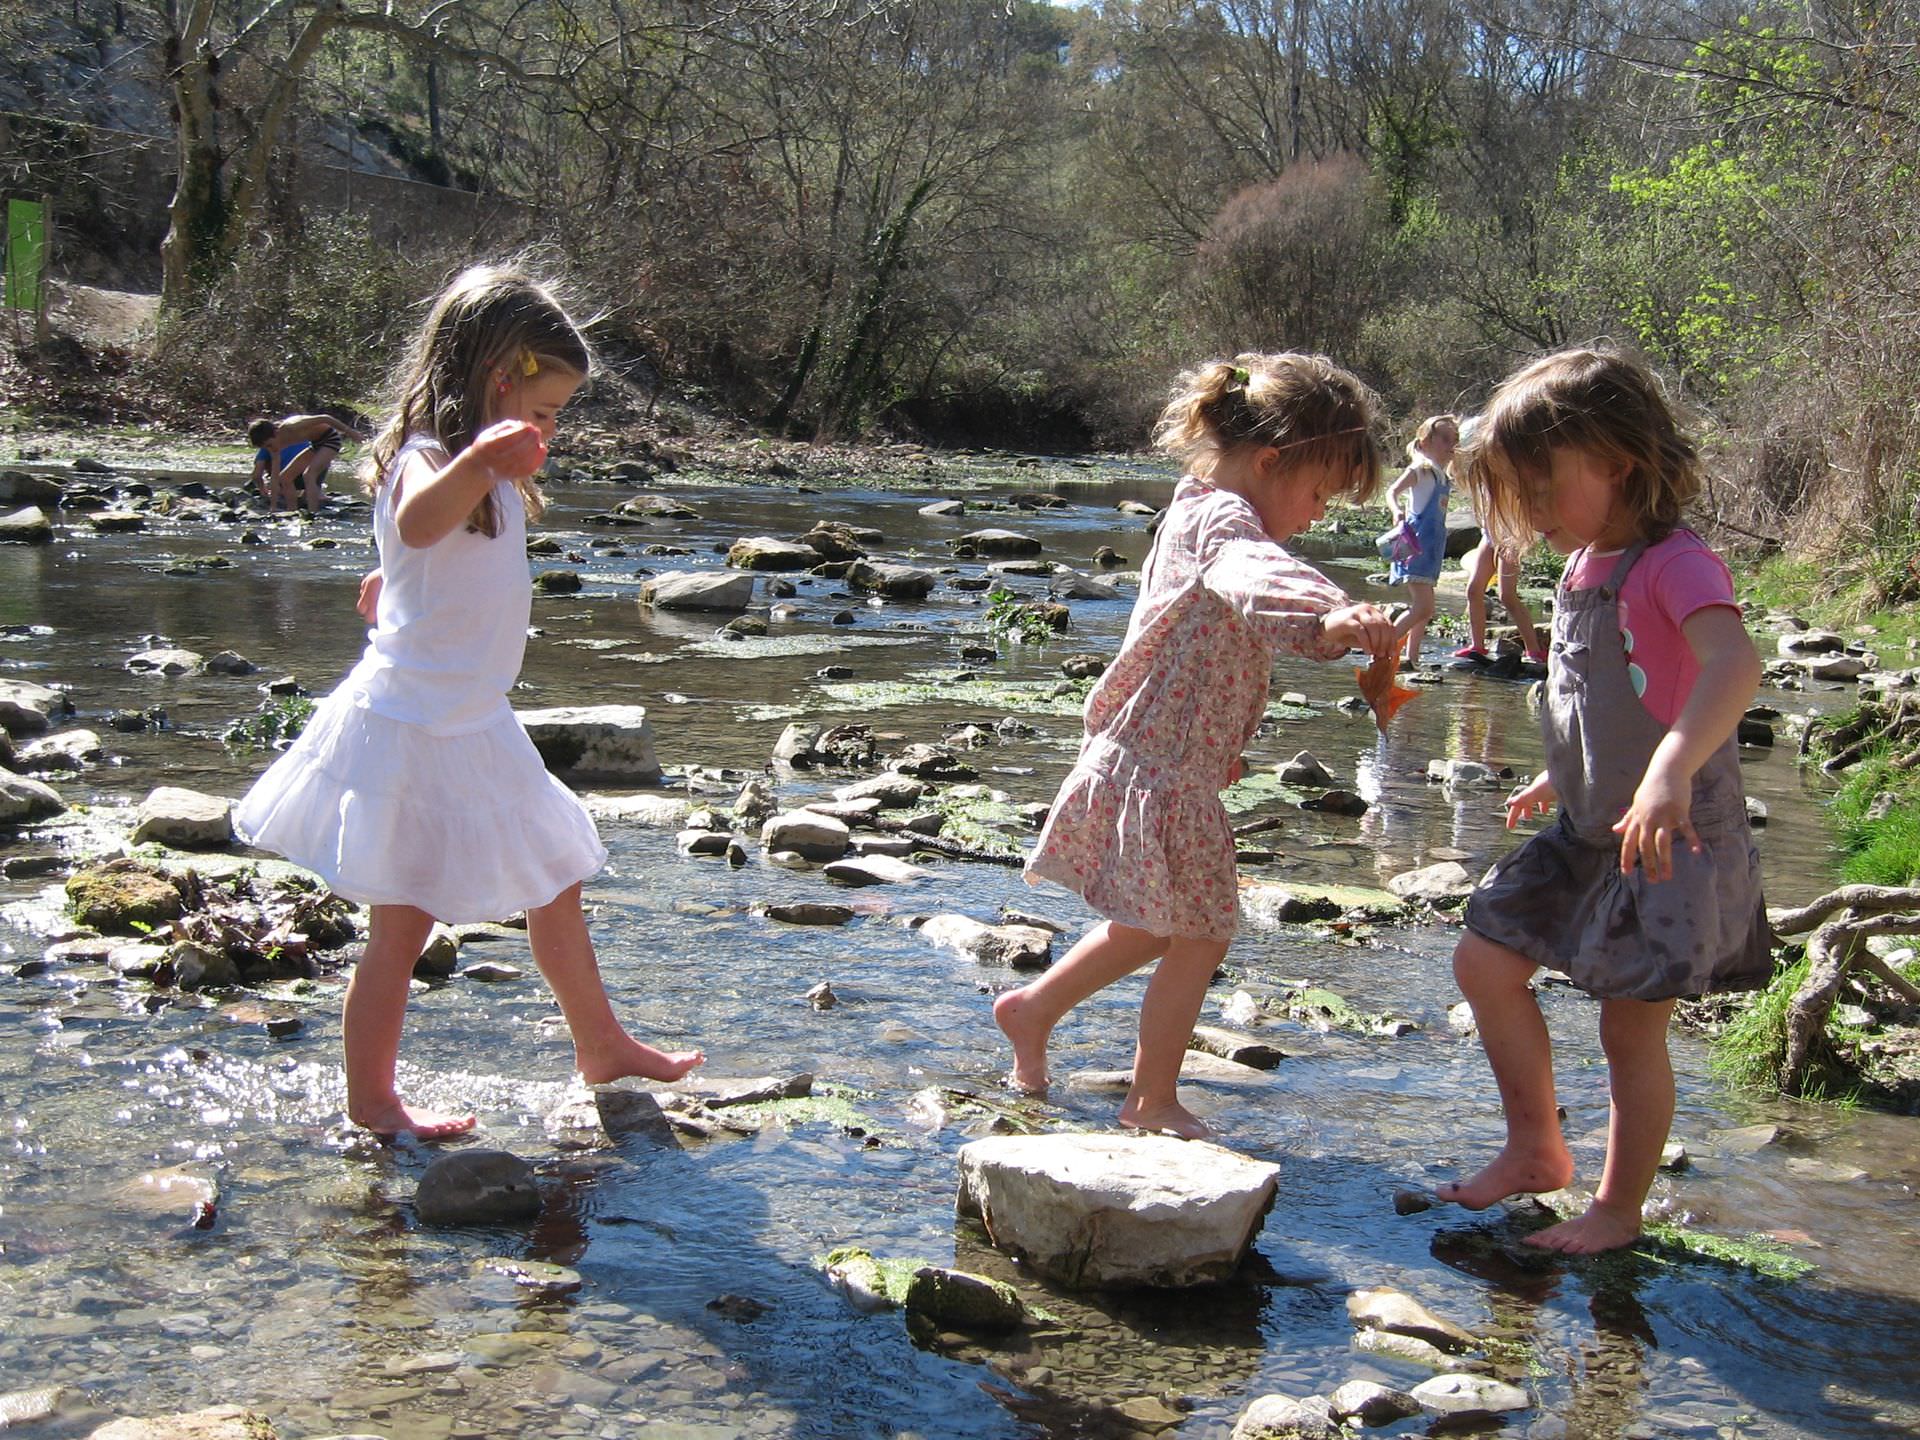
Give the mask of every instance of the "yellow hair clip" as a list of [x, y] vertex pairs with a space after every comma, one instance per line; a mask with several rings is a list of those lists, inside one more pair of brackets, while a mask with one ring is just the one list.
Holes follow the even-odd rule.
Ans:
[[521, 366], [523, 375], [527, 378], [531, 378], [537, 375], [540, 367], [535, 356], [530, 350], [523, 354]]

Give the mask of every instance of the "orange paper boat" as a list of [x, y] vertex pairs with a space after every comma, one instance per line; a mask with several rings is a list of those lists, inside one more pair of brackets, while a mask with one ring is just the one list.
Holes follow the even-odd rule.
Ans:
[[1398, 683], [1399, 655], [1397, 650], [1376, 657], [1368, 667], [1354, 669], [1361, 694], [1373, 711], [1379, 731], [1384, 734], [1389, 722], [1401, 707], [1416, 696], [1417, 691]]

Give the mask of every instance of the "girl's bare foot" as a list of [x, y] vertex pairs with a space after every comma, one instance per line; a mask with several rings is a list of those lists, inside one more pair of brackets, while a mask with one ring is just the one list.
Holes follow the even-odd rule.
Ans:
[[459, 1115], [409, 1107], [396, 1099], [384, 1105], [361, 1108], [349, 1106], [348, 1117], [351, 1122], [386, 1139], [391, 1139], [408, 1132], [420, 1141], [434, 1141], [466, 1133], [475, 1127], [477, 1120], [474, 1114]]
[[1016, 989], [1004, 993], [995, 1000], [993, 1008], [994, 1020], [1011, 1043], [1014, 1053], [1014, 1064], [1009, 1078], [1013, 1088], [1032, 1094], [1043, 1094], [1048, 1088], [1047, 1048], [1052, 1026], [1039, 1027], [1035, 1018], [1029, 1014], [1024, 989]]
[[576, 1051], [576, 1064], [583, 1081], [589, 1085], [605, 1084], [622, 1078], [633, 1077], [662, 1082], [676, 1081], [705, 1061], [702, 1051], [665, 1052], [623, 1035], [621, 1040], [591, 1055]]
[[1194, 1140], [1213, 1139], [1213, 1133], [1206, 1124], [1177, 1102], [1150, 1107], [1137, 1105], [1131, 1098], [1123, 1105], [1118, 1121], [1122, 1127]]
[[1438, 1199], [1472, 1210], [1482, 1210], [1511, 1195], [1551, 1192], [1565, 1187], [1572, 1179], [1574, 1171], [1572, 1157], [1563, 1144], [1542, 1150], [1517, 1151], [1510, 1144], [1487, 1166], [1467, 1180], [1438, 1186], [1435, 1192]]
[[1582, 1215], [1547, 1228], [1526, 1237], [1524, 1243], [1533, 1247], [1569, 1254], [1594, 1254], [1624, 1247], [1633, 1243], [1641, 1233], [1640, 1213], [1637, 1209], [1628, 1214], [1596, 1203]]

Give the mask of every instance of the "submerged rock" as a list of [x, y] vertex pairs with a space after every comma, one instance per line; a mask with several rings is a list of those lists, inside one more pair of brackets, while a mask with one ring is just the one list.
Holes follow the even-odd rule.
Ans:
[[1436, 1315], [1410, 1296], [1386, 1287], [1372, 1287], [1353, 1291], [1347, 1298], [1348, 1315], [1356, 1326], [1416, 1337], [1445, 1350], [1457, 1353], [1478, 1347], [1479, 1339], [1459, 1326]]
[[482, 1149], [456, 1152], [437, 1157], [422, 1174], [414, 1199], [415, 1213], [424, 1223], [438, 1225], [487, 1224], [530, 1218], [540, 1211], [540, 1198], [532, 1166], [506, 1151]]
[[1016, 1328], [1025, 1320], [1026, 1310], [1015, 1288], [1007, 1283], [972, 1273], [928, 1265], [915, 1270], [904, 1301], [909, 1317], [921, 1317], [946, 1330], [999, 1332]]
[[223, 1405], [197, 1411], [145, 1418], [120, 1419], [94, 1430], [87, 1440], [277, 1440], [277, 1432], [267, 1416], [241, 1406]]
[[1183, 1287], [1223, 1280], [1239, 1266], [1276, 1193], [1278, 1168], [1209, 1143], [1154, 1135], [1055, 1134], [993, 1137], [971, 1142], [959, 1151], [959, 1212], [979, 1216], [995, 1246], [1018, 1256], [1049, 1277], [1074, 1288]]
[[1427, 1412], [1441, 1415], [1494, 1414], [1530, 1408], [1533, 1402], [1529, 1393], [1515, 1386], [1487, 1376], [1452, 1374], [1434, 1377], [1414, 1387], [1410, 1394]]
[[134, 655], [125, 662], [125, 668], [135, 673], [157, 674], [172, 676], [193, 673], [199, 670], [204, 658], [196, 652], [180, 648], [162, 647], [145, 650]]

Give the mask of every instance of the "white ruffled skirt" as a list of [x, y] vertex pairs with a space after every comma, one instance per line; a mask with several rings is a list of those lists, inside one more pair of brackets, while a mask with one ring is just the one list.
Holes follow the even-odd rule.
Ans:
[[235, 830], [251, 845], [277, 853], [319, 875], [336, 893], [362, 904], [408, 904], [449, 923], [488, 921], [546, 904], [602, 867], [607, 857], [591, 819], [572, 792], [547, 771], [530, 739], [510, 710], [482, 730], [445, 737], [374, 712], [343, 687], [318, 705], [298, 739], [256, 782], [234, 811]]

